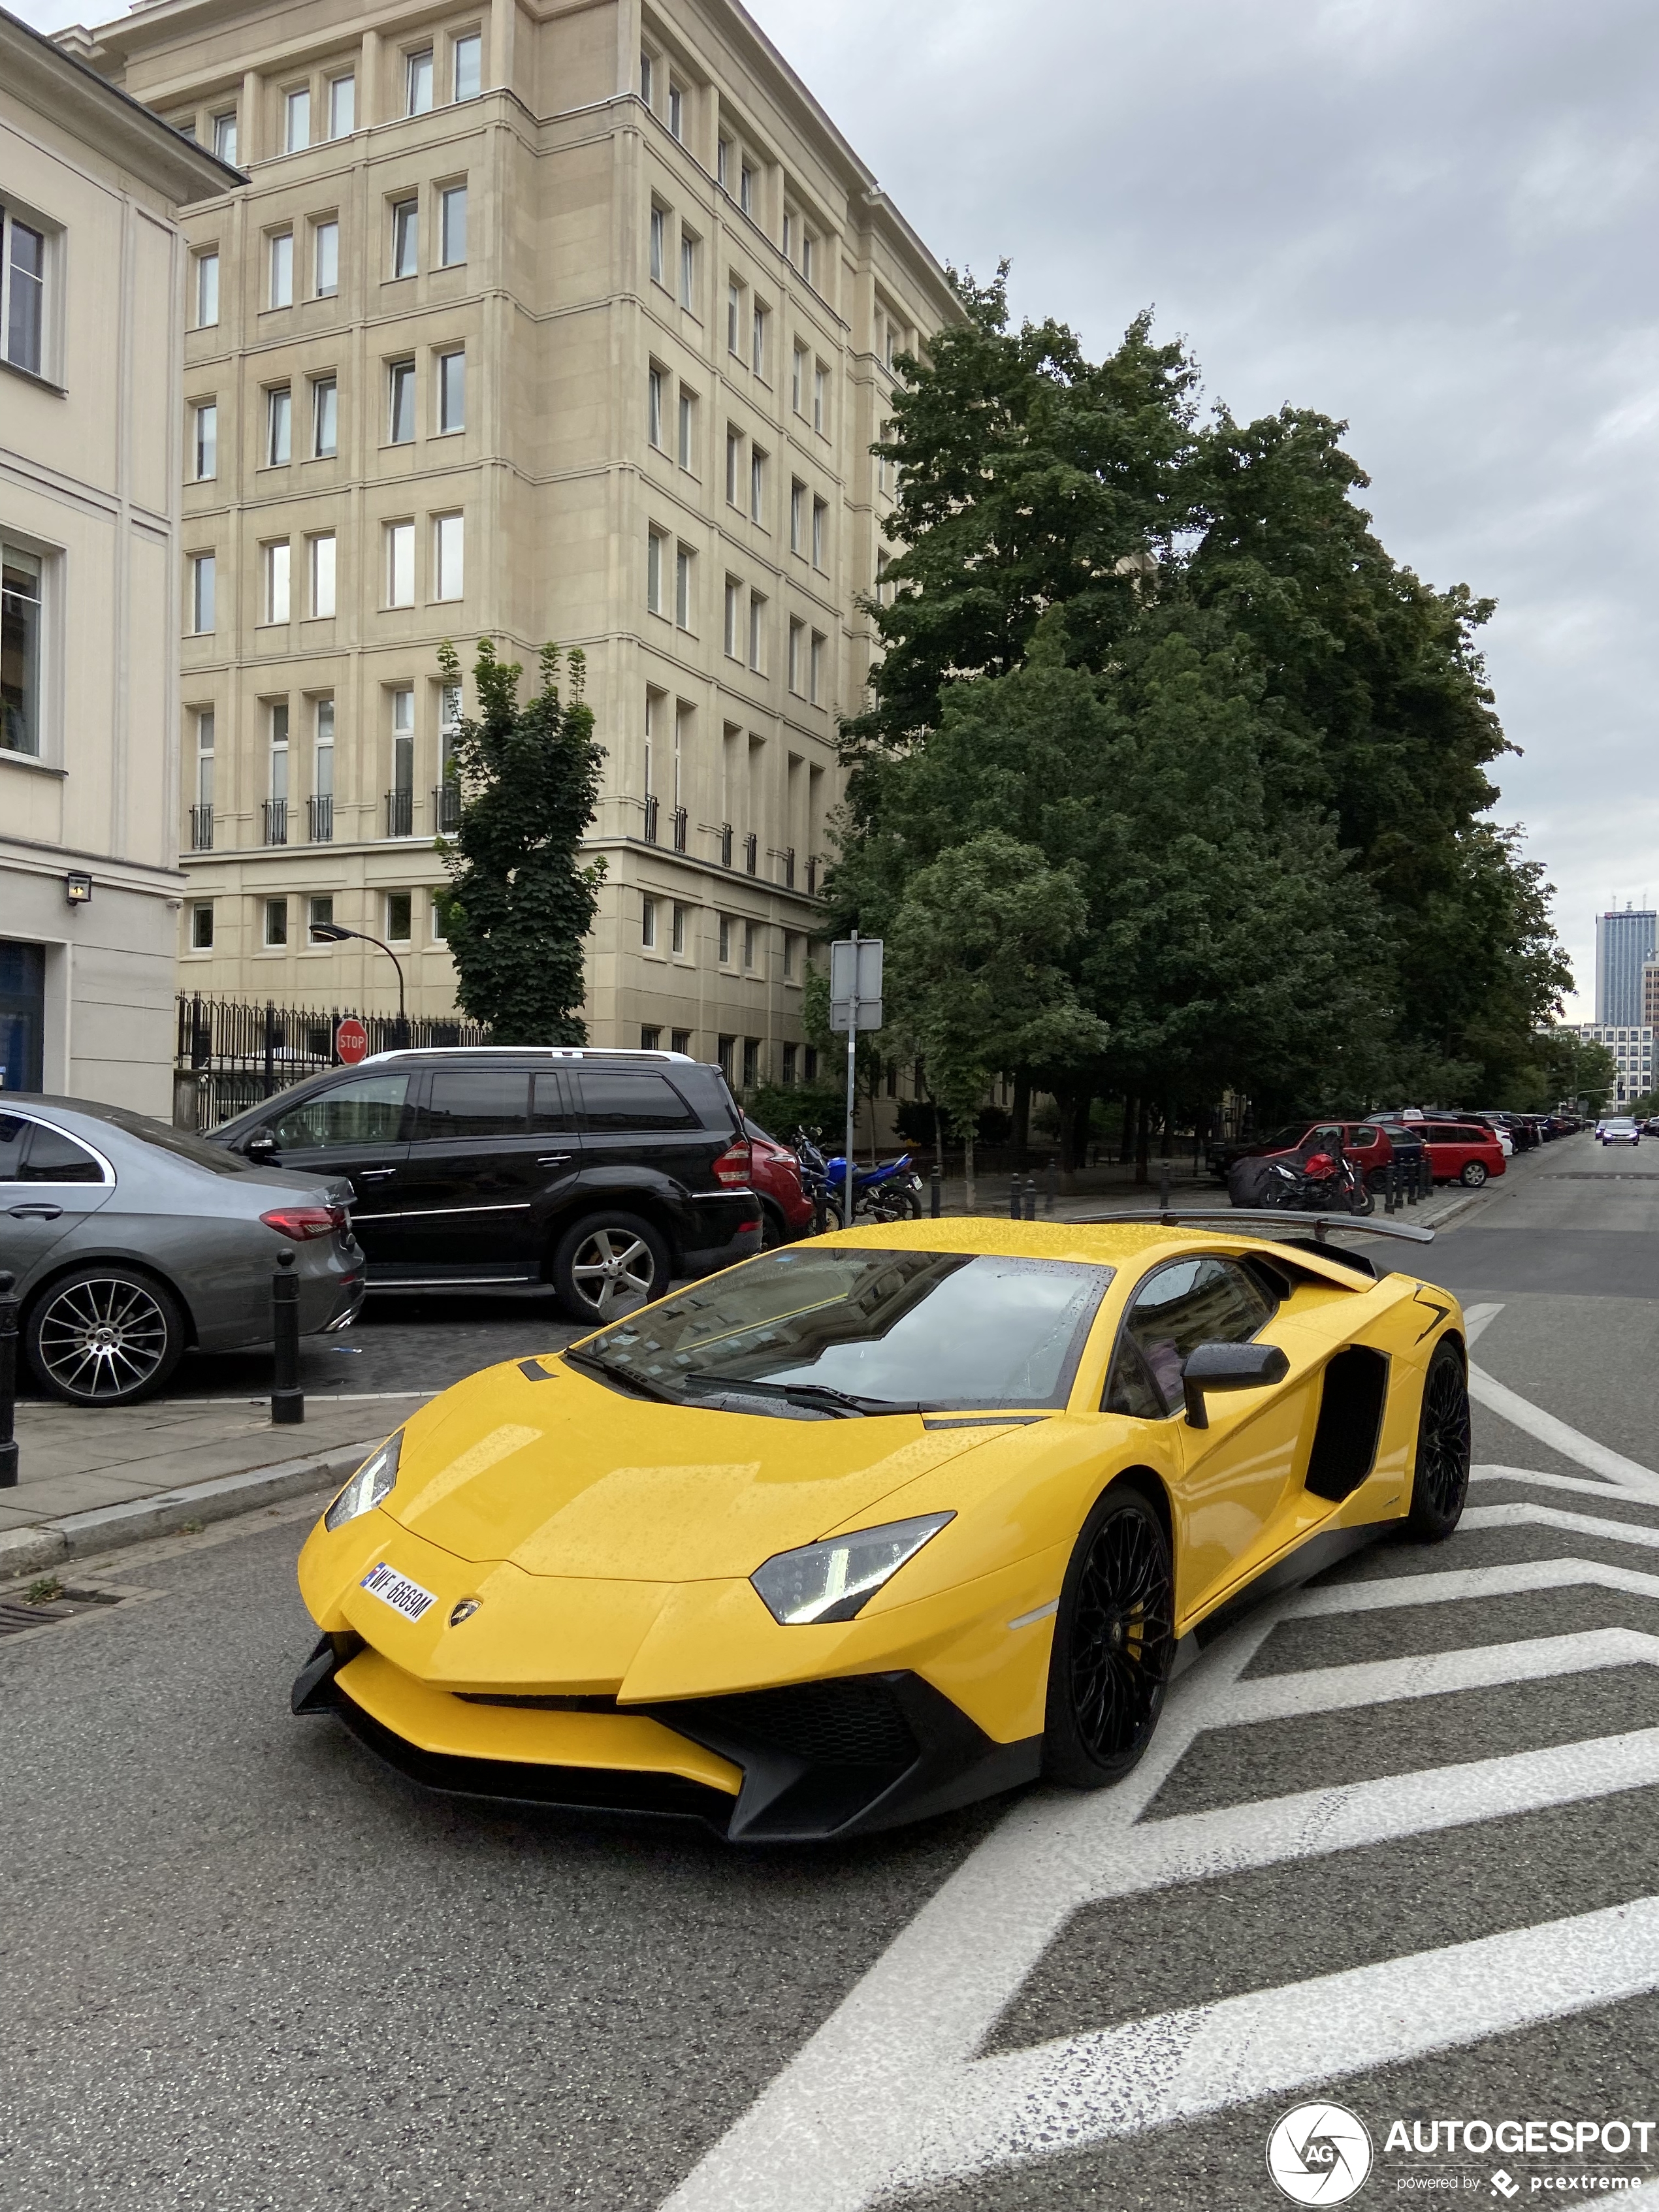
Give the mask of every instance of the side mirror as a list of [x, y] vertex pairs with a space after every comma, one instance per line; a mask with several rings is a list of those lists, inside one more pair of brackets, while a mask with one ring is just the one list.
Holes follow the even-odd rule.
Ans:
[[243, 1148], [245, 1158], [258, 1160], [268, 1160], [275, 1156], [278, 1150], [274, 1132], [267, 1126], [257, 1130], [246, 1139]]
[[1205, 1399], [1206, 1392], [1258, 1389], [1284, 1381], [1290, 1365], [1284, 1350], [1268, 1344], [1217, 1342], [1198, 1346], [1184, 1363], [1182, 1379], [1188, 1425], [1198, 1430], [1208, 1427]]

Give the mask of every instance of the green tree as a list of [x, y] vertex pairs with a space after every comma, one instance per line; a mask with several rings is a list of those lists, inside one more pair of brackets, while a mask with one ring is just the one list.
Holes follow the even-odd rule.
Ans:
[[[585, 1042], [583, 953], [604, 872], [603, 860], [583, 866], [580, 848], [597, 803], [604, 752], [593, 738], [593, 714], [583, 700], [585, 656], [574, 649], [566, 658], [568, 698], [560, 696], [558, 647], [542, 648], [538, 692], [521, 705], [518, 696], [521, 665], [500, 660], [487, 637], [480, 641], [474, 671], [479, 714], [461, 720], [452, 740], [451, 770], [463, 794], [459, 825], [453, 840], [438, 840], [450, 882], [438, 900], [457, 973], [459, 1001], [471, 1018], [489, 1024], [497, 1043], [580, 1044]], [[461, 664], [447, 642], [438, 655], [444, 683], [459, 687]]]
[[[1613, 1053], [1605, 1045], [1577, 1036], [1566, 1028], [1557, 1026], [1540, 1032], [1536, 1041], [1535, 1054], [1540, 1079], [1534, 1096], [1527, 1103], [1531, 1111], [1551, 1108], [1562, 1102], [1582, 1100], [1589, 1114], [1601, 1115], [1617, 1095], [1617, 1066]], [[1645, 1100], [1632, 1111], [1646, 1109]]]
[[1105, 1047], [1105, 1026], [1081, 1005], [1060, 961], [1085, 924], [1086, 903], [1081, 886], [1069, 869], [1050, 867], [1042, 851], [994, 829], [948, 848], [911, 878], [892, 924], [890, 990], [898, 1019], [916, 1039], [927, 1062], [930, 1088], [963, 1137], [967, 1208], [975, 1210], [974, 1141], [975, 1116], [991, 1080], [1003, 1068], [1036, 1063], [1060, 1065], [1086, 1059]]

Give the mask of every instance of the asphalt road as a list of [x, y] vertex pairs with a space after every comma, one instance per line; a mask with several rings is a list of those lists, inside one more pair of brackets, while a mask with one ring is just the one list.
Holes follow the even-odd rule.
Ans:
[[[1209, 2212], [1285, 2203], [1266, 2166], [1269, 2132], [1291, 2106], [1338, 2105], [1291, 2127], [1328, 2203], [1364, 2156], [1346, 2113], [1368, 2130], [1376, 2166], [1354, 2203], [1449, 2187], [1488, 2203], [1584, 2197], [1583, 2176], [1659, 2177], [1659, 1444], [1652, 1422], [1659, 1188], [1581, 1138], [1532, 1155], [1422, 1257], [1423, 1271], [1465, 1293], [1478, 1339], [1477, 1483], [1462, 1528], [1442, 1548], [1382, 1545], [1245, 1623], [1176, 1686], [1152, 1753], [1127, 1786], [1087, 1799], [1040, 1790], [889, 1838], [790, 1854], [729, 1850], [696, 1831], [498, 1815], [430, 1800], [380, 1771], [331, 1723], [289, 1719], [285, 1686], [311, 1640], [291, 1580], [307, 1508], [123, 1554], [104, 1580], [142, 1595], [0, 1644], [0, 2205], [301, 2212], [315, 2208], [658, 2208], [680, 2212], [1003, 2211]], [[1571, 2154], [1549, 2152], [1548, 2123], [1572, 2128]]]

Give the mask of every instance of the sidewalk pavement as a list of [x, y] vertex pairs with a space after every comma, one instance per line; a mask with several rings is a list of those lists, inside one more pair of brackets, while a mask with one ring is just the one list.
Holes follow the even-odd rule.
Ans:
[[[15, 1487], [0, 1492], [0, 1584], [80, 1558], [222, 1518], [343, 1481], [371, 1449], [431, 1392], [308, 1397], [304, 1424], [275, 1428], [264, 1400], [165, 1399], [94, 1412], [56, 1403], [22, 1402], [15, 1408], [21, 1480]], [[1038, 1219], [1059, 1222], [1157, 1208], [1158, 1184], [1059, 1198], [1049, 1214], [1039, 1180]], [[1426, 1227], [1445, 1220], [1485, 1196], [1451, 1187], [1397, 1217]], [[1224, 1194], [1209, 1180], [1172, 1184], [1171, 1207], [1225, 1206]], [[977, 1183], [980, 1212], [1006, 1215], [1008, 1177]], [[948, 1212], [960, 1216], [963, 1197], [959, 1182], [944, 1200]]]

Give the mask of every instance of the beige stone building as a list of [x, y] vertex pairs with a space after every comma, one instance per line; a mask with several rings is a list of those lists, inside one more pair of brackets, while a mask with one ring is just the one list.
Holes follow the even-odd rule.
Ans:
[[234, 175], [8, 13], [0, 10], [0, 1085], [13, 1090], [41, 1088], [170, 1113], [176, 943], [185, 881], [178, 865], [180, 391], [187, 250], [175, 217], [179, 203], [226, 190]]
[[92, 35], [95, 66], [251, 174], [249, 189], [195, 210], [185, 349], [180, 824], [189, 884], [181, 958], [185, 988], [317, 1006], [395, 1005], [391, 963], [370, 947], [311, 943], [315, 919], [386, 938], [405, 966], [412, 1013], [452, 1011], [454, 974], [434, 921], [445, 720], [436, 650], [489, 635], [531, 671], [543, 639], [582, 647], [608, 775], [591, 842], [608, 870], [588, 965], [587, 1018], [595, 1041], [720, 1053], [738, 1083], [805, 1075], [799, 994], [837, 784], [836, 720], [861, 701], [872, 643], [855, 599], [875, 587], [888, 487], [868, 449], [890, 411], [890, 359], [956, 312], [944, 274], [777, 52], [732, 0], [485, 0], [483, 7], [390, 7], [334, 0], [154, 0]]

